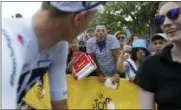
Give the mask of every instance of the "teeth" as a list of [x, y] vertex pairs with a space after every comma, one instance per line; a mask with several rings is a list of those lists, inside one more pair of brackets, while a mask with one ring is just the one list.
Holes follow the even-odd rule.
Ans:
[[169, 33], [171, 33], [176, 31], [176, 29], [172, 29], [167, 31]]

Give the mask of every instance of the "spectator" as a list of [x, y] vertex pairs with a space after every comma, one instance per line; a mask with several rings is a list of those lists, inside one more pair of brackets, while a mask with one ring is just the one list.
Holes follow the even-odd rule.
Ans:
[[[137, 70], [139, 67], [141, 63], [141, 60], [149, 55], [149, 51], [147, 50], [145, 40], [142, 39], [138, 40], [134, 40], [132, 50], [130, 46], [124, 46], [124, 48], [121, 55], [120, 56], [120, 57], [117, 64], [117, 71], [121, 73], [126, 73], [126, 79], [130, 79], [128, 80], [133, 81], [135, 77]], [[125, 56], [126, 51], [127, 53], [131, 53], [131, 57], [126, 60], [125, 59], [124, 54]]]
[[132, 45], [133, 41], [139, 39], [139, 36], [135, 34], [133, 34], [128, 41], [128, 45]]
[[72, 74], [75, 80], [76, 79], [77, 79], [76, 75], [75, 74], [74, 72], [73, 74], [72, 67], [77, 61], [77, 59], [73, 57], [73, 53], [75, 52], [79, 52], [79, 43], [77, 39], [75, 39], [70, 43], [69, 44], [69, 50], [67, 62], [68, 66], [67, 64], [67, 74]]
[[117, 31], [115, 34], [115, 36], [118, 40], [120, 43], [120, 48], [123, 49], [123, 47], [126, 41], [125, 33], [121, 32], [122, 31]]
[[152, 49], [153, 47], [154, 53], [152, 54], [157, 53], [161, 52], [161, 51], [165, 46], [167, 43], [167, 39], [166, 35], [161, 33], [156, 33], [158, 34], [153, 35], [151, 39]]
[[[74, 52], [80, 52], [86, 53], [82, 51], [81, 51], [79, 45], [78, 39], [74, 39], [70, 44], [69, 42], [69, 50], [67, 62], [68, 66], [67, 64], [67, 74], [73, 73], [72, 74], [75, 79], [76, 79], [75, 75], [72, 70], [72, 66], [77, 62], [77, 59], [73, 57]], [[95, 71], [94, 71], [88, 76], [97, 76]]]
[[89, 29], [90, 37], [94, 37], [94, 33], [95, 29], [93, 28], [91, 28]]
[[90, 34], [89, 30], [88, 29], [84, 31], [80, 37], [79, 42], [80, 51], [86, 52], [86, 46], [87, 40], [91, 37]]
[[113, 36], [108, 35], [106, 29], [105, 25], [101, 24], [100, 24], [96, 26], [95, 33], [95, 37], [90, 38], [87, 42], [87, 53], [93, 58], [96, 63], [98, 67], [96, 71], [97, 75], [98, 73], [99, 79], [102, 83], [103, 82], [105, 81], [105, 77], [108, 76], [112, 77], [112, 83], [119, 82], [119, 75], [116, 71], [116, 63], [118, 59], [119, 55], [120, 47], [118, 40]]
[[68, 66], [67, 67], [67, 73], [72, 73], [72, 66], [76, 63], [77, 59], [73, 58], [73, 52], [78, 52], [79, 50], [79, 43], [77, 39], [75, 39], [70, 43], [69, 44], [69, 50], [67, 62]]
[[166, 2], [161, 2], [160, 7], [159, 5], [158, 13], [155, 18], [155, 22], [156, 24], [161, 26], [161, 28], [166, 35], [167, 35], [168, 39], [171, 43], [172, 44], [168, 45], [162, 50], [160, 54], [156, 54], [149, 57], [144, 61], [141, 67], [140, 67], [136, 76], [136, 83], [139, 87], [140, 95], [140, 109], [155, 109], [155, 105], [157, 102], [157, 108], [160, 109], [171, 109], [169, 110], [177, 109], [181, 109], [181, 17], [180, 12], [181, 2], [174, 2], [164, 1]]

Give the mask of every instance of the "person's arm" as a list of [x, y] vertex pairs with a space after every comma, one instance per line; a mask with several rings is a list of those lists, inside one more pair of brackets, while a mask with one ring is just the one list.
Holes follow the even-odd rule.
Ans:
[[116, 67], [117, 71], [121, 73], [124, 73], [128, 71], [129, 70], [129, 66], [128, 65], [125, 61], [124, 52], [121, 52], [120, 57], [119, 55], [118, 61]]
[[[119, 83], [120, 76], [120, 72], [117, 71], [116, 66], [115, 69], [114, 74], [112, 78], [112, 82], [114, 85], [115, 82]], [[115, 58], [116, 59], [115, 62], [116, 60], [115, 64], [117, 64], [121, 51], [119, 48], [117, 49], [112, 49], [112, 54]]]
[[[119, 59], [120, 53], [121, 55], [121, 50], [119, 49], [112, 49], [112, 55], [115, 57], [116, 61], [115, 59], [116, 63], [116, 65]], [[119, 73], [115, 68], [115, 74], [119, 74]]]
[[67, 71], [71, 73], [72, 73], [72, 69], [73, 65], [77, 62], [77, 59], [76, 58], [72, 58], [70, 62], [68, 64]]
[[94, 61], [97, 67], [95, 71], [99, 79], [99, 81], [104, 83], [106, 80], [106, 76], [104, 74], [100, 69], [98, 63], [96, 59], [96, 55], [95, 57], [94, 53], [90, 54], [89, 54]]
[[96, 57], [96, 55], [94, 53], [95, 50], [93, 49], [94, 45], [96, 45], [93, 38], [92, 38], [88, 40], [86, 46], [86, 50], [87, 52], [85, 53], [89, 54], [95, 63], [97, 67], [95, 71], [98, 76], [99, 80], [99, 81], [104, 82], [105, 82], [106, 79], [104, 73], [103, 74], [99, 67]]
[[67, 67], [67, 71], [68, 73], [72, 73], [72, 64], [69, 63]]
[[139, 87], [139, 91], [140, 97], [139, 95], [140, 101], [140, 109], [155, 109], [155, 101], [154, 97], [155, 87], [156, 86], [155, 83], [156, 75], [154, 71], [154, 67], [153, 69], [152, 66], [149, 66], [155, 63], [155, 60], [152, 59], [152, 56], [151, 56], [147, 58], [146, 58], [139, 68], [135, 77], [135, 85], [136, 83]]
[[[111, 37], [110, 42], [108, 43], [112, 43], [109, 45], [111, 45], [110, 50], [111, 48], [112, 54], [116, 59], [116, 64], [115, 73], [125, 73], [121, 71], [123, 71], [122, 67], [125, 67], [123, 66], [124, 58], [124, 51], [122, 51], [120, 50], [120, 46], [118, 41], [115, 37]], [[120, 68], [121, 66], [121, 70]]]
[[96, 57], [94, 53], [91, 53], [89, 54], [95, 63], [97, 67], [96, 70], [95, 70], [98, 76], [100, 75], [104, 75], [101, 71], [99, 67], [98, 62], [97, 63]]
[[112, 55], [115, 59], [115, 63], [114, 61], [115, 65], [115, 68], [113, 73], [112, 82], [114, 85], [116, 82], [119, 83], [120, 75], [121, 74], [117, 71], [116, 67], [120, 54], [121, 54], [120, 45], [116, 37], [110, 37], [110, 43], [109, 41], [110, 45], [109, 43], [110, 47], [109, 48], [111, 49]]
[[98, 63], [96, 59], [96, 55], [94, 53], [94, 48], [93, 50], [94, 45], [96, 45], [93, 38], [92, 38], [88, 40], [86, 46], [86, 50], [87, 52], [85, 53], [89, 54], [95, 63], [97, 67], [97, 69], [95, 70], [98, 76], [101, 75], [103, 75], [99, 67]]
[[129, 66], [127, 62], [125, 62], [125, 54], [126, 52], [130, 52], [131, 51], [131, 47], [129, 46], [124, 46], [123, 50], [122, 50], [120, 55], [118, 59], [118, 61], [116, 67], [117, 71], [121, 73], [123, 73], [128, 72], [129, 68]]
[[50, 91], [52, 103], [52, 108], [55, 109], [68, 109], [67, 104], [67, 91], [66, 74], [66, 65], [68, 53], [68, 43], [66, 42], [61, 42], [57, 45], [59, 46], [56, 54], [55, 55], [53, 60], [51, 66], [48, 71], [49, 81], [50, 87]]
[[155, 107], [154, 94], [151, 92], [149, 92], [141, 88], [139, 88], [139, 92], [140, 106], [141, 109], [155, 109]]

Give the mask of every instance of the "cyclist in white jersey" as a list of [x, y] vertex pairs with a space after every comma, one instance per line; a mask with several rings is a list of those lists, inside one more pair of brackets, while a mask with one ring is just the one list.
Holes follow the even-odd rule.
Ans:
[[17, 104], [29, 89], [37, 82], [42, 82], [42, 76], [47, 72], [48, 72], [50, 87], [50, 91], [53, 109], [67, 109], [66, 99], [67, 97], [66, 91], [67, 91], [65, 74], [66, 70], [66, 65], [68, 50], [68, 46], [67, 41], [70, 41], [87, 28], [89, 23], [93, 18], [97, 10], [100, 5], [100, 2], [90, 2], [86, 1], [82, 2], [43, 2], [40, 9], [34, 14], [32, 18], [28, 19], [23, 18], [13, 19], [6, 19], [2, 20], [2, 109], [15, 109], [17, 106]]

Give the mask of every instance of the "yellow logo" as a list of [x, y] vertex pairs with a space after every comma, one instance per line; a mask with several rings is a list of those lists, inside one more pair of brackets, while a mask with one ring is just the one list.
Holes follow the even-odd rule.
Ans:
[[113, 108], [114, 104], [112, 102], [112, 98], [106, 97], [101, 93], [100, 92], [98, 98], [94, 99], [94, 101], [92, 105], [93, 109], [94, 110], [101, 110], [108, 109], [110, 105], [111, 108]]

